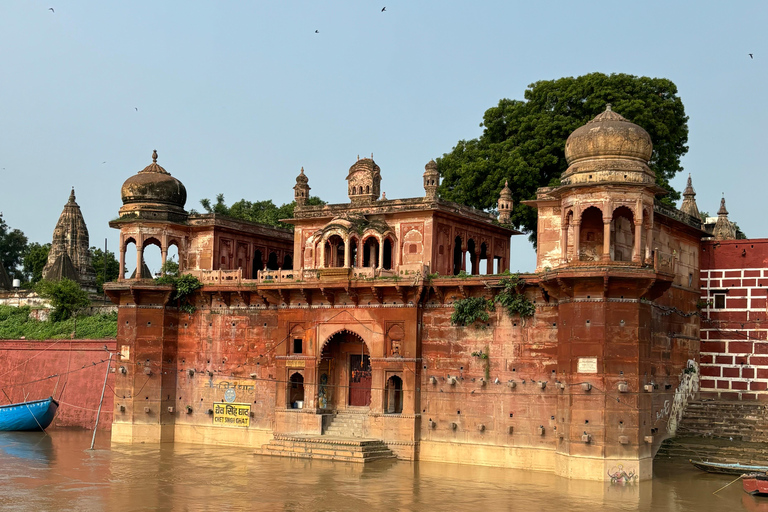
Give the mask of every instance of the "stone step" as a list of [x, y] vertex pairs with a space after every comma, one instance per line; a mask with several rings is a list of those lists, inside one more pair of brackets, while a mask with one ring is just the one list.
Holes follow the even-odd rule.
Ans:
[[390, 459], [395, 458], [394, 454], [381, 440], [367, 439], [331, 438], [320, 436], [300, 436], [276, 435], [270, 443], [263, 447], [261, 453], [267, 455], [291, 457], [310, 459], [318, 459], [364, 463], [382, 459]]

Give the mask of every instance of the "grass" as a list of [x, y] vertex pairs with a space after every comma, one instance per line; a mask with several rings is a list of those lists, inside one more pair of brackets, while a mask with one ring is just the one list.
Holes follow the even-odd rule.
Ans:
[[30, 317], [31, 308], [27, 306], [21, 307], [16, 307], [0, 305], [0, 339], [19, 339], [23, 338], [36, 340], [51, 339], [63, 339], [70, 338], [72, 331], [76, 332], [75, 339], [91, 339], [116, 338], [117, 330], [117, 313], [111, 313], [99, 315], [78, 317], [76, 323], [74, 318], [59, 322], [45, 321], [40, 321]]

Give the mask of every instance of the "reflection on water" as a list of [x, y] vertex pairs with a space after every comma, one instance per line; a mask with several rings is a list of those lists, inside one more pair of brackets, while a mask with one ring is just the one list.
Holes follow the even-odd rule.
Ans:
[[[89, 451], [91, 432], [52, 430], [49, 437], [39, 433], [0, 433], [0, 509], [5, 510], [48, 510], [73, 511], [206, 510], [335, 511], [357, 510], [452, 511], [456, 510], [575, 511], [738, 511], [768, 512], [768, 498], [756, 498], [744, 494], [739, 481], [713, 496], [714, 491], [731, 481], [734, 477], [704, 474], [682, 460], [656, 460], [653, 482], [616, 484], [568, 480], [548, 474], [514, 470], [443, 464], [384, 461], [365, 466], [323, 461], [306, 461], [257, 456], [247, 449], [190, 445], [124, 446]], [[109, 433], [99, 435], [96, 446], [109, 447]]]

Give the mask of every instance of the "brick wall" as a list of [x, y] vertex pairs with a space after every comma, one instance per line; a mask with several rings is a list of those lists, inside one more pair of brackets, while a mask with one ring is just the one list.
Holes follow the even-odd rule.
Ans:
[[750, 400], [757, 399], [768, 401], [768, 239], [717, 241], [706, 242], [702, 245], [701, 264], [701, 299], [708, 304], [701, 309], [701, 386], [702, 396], [716, 396], [723, 398]]

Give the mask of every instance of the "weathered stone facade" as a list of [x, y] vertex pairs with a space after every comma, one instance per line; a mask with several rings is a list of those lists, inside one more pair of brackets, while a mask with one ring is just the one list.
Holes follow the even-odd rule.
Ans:
[[[249, 233], [246, 223], [210, 217], [151, 223], [157, 234], [178, 232], [184, 271], [198, 276], [205, 285], [194, 297], [196, 312], [188, 315], [169, 304], [172, 288], [141, 280], [122, 280], [106, 287], [119, 309], [118, 349], [125, 372], [117, 375], [113, 442], [184, 442], [238, 444], [263, 449], [275, 435], [317, 436], [342, 430], [333, 423], [354, 414], [352, 435], [383, 440], [400, 458], [544, 470], [570, 477], [603, 480], [617, 464], [640, 479], [651, 478], [652, 457], [663, 438], [673, 433], [683, 405], [699, 381], [693, 379], [699, 347], [698, 293], [701, 221], [655, 202], [659, 189], [647, 164], [653, 146], [646, 132], [609, 109], [570, 137], [565, 149], [570, 165], [559, 188], [542, 189], [532, 204], [539, 212], [537, 272], [523, 277], [521, 290], [536, 312], [526, 319], [497, 306], [483, 325], [464, 327], [450, 323], [456, 305], [468, 298], [494, 299], [505, 285], [509, 253], [511, 195], [507, 187], [499, 202], [500, 218], [437, 198], [439, 179], [432, 161], [423, 174], [425, 197], [391, 200], [379, 196], [380, 168], [372, 159], [359, 159], [347, 173], [349, 204], [308, 206], [309, 179], [302, 168], [294, 188], [296, 204], [290, 266], [249, 272], [248, 260], [221, 260], [215, 230], [227, 228], [234, 239], [253, 237], [254, 243], [278, 244], [273, 232]], [[150, 226], [141, 211], [112, 224], [121, 229], [121, 243]], [[225, 427], [226, 398], [251, 414]], [[209, 221], [209, 231], [194, 226]]]
[[52, 241], [47, 263], [43, 270], [43, 279], [58, 280], [67, 278], [79, 283], [84, 290], [91, 292], [96, 292], [96, 283], [95, 272], [91, 264], [91, 257], [88, 231], [79, 206], [75, 200], [75, 192], [73, 187], [69, 199], [62, 212], [54, 230]]

